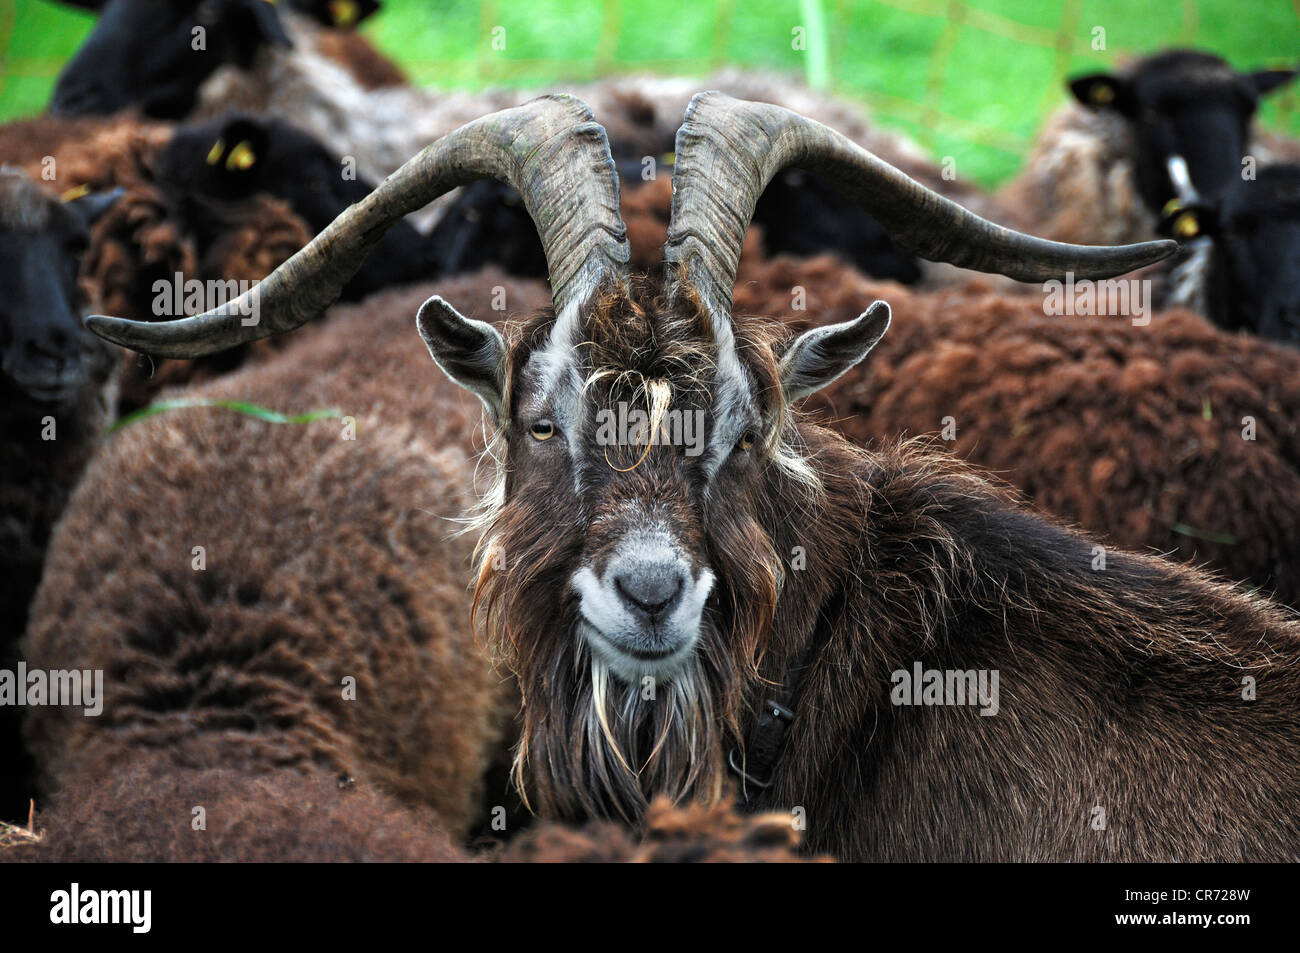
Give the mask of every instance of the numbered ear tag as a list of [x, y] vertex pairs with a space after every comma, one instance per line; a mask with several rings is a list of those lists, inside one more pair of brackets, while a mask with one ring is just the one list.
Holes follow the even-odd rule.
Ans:
[[1113, 85], [1107, 82], [1101, 81], [1097, 81], [1092, 84], [1089, 93], [1089, 98], [1092, 103], [1099, 106], [1107, 106], [1114, 102], [1116, 95]]
[[252, 167], [256, 162], [256, 155], [248, 140], [244, 140], [237, 144], [230, 152], [225, 161], [225, 168], [230, 171], [243, 171]]
[[1175, 238], [1188, 239], [1196, 237], [1200, 232], [1200, 220], [1194, 211], [1186, 210], [1177, 215], [1172, 224], [1171, 231]]
[[328, 6], [333, 24], [339, 29], [350, 29], [356, 24], [360, 16], [360, 5], [354, 0], [331, 0]]

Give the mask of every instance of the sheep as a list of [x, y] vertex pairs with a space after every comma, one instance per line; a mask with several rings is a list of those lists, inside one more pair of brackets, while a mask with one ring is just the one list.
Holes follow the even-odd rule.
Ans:
[[[143, 318], [159, 316], [160, 285], [171, 290], [179, 274], [187, 279], [257, 281], [287, 259], [348, 205], [363, 198], [373, 186], [365, 179], [345, 177], [345, 168], [323, 145], [278, 119], [236, 114], [211, 122], [177, 126], [127, 119], [33, 119], [7, 125], [0, 160], [17, 163], [61, 189], [124, 187], [126, 195], [93, 229], [91, 246], [83, 262], [85, 275], [107, 308]], [[400, 225], [380, 244], [371, 262], [344, 291], [344, 300], [357, 300], [381, 288], [423, 279], [431, 272], [430, 242], [408, 225]], [[143, 406], [164, 386], [199, 380], [227, 370], [241, 358], [237, 355], [199, 366], [174, 361], [159, 367], [132, 361], [122, 381], [121, 408], [125, 413]]]
[[1078, 101], [1055, 113], [1039, 137], [1023, 170], [1000, 196], [1018, 224], [1062, 241], [1091, 242], [1139, 241], [1154, 236], [1159, 212], [1175, 194], [1165, 166], [1171, 153], [1185, 156], [1196, 188], [1211, 196], [1241, 176], [1241, 161], [1250, 147], [1250, 128], [1259, 98], [1292, 81], [1296, 71], [1291, 69], [1238, 73], [1217, 55], [1187, 50], [1169, 50], [1143, 58], [1117, 74], [1092, 74], [1071, 80], [1070, 91]]
[[1047, 316], [1041, 298], [1001, 294], [983, 281], [925, 294], [871, 282], [831, 258], [807, 261], [743, 259], [734, 293], [736, 311], [779, 317], [795, 330], [849, 319], [862, 300], [888, 298], [897, 317], [867, 373], [846, 375], [808, 399], [805, 406], [855, 443], [868, 444], [901, 433], [946, 435], [944, 445], [960, 456], [1005, 478], [1042, 511], [1072, 521], [1106, 542], [1134, 550], [1148, 549], [1215, 569], [1295, 607], [1300, 605], [1300, 352], [1218, 329], [1183, 309], [1156, 313], [1141, 327], [1120, 318]]
[[[385, 177], [427, 142], [490, 110], [517, 104], [536, 93], [506, 90], [467, 94], [412, 89], [392, 80], [367, 82], [362, 66], [349, 70], [328, 58], [320, 37], [342, 38], [369, 49], [355, 34], [322, 28], [288, 15], [294, 42], [292, 50], [263, 45], [251, 66], [243, 61], [218, 69], [202, 85], [196, 117], [209, 119], [236, 109], [282, 116], [355, 161], [361, 176], [377, 181]], [[765, 227], [770, 253], [833, 251], [870, 274], [912, 283], [926, 276], [941, 282], [948, 272], [926, 266], [892, 242], [885, 230], [870, 215], [844, 203], [814, 172], [783, 172], [758, 207], [755, 222]], [[437, 252], [431, 276], [487, 264], [499, 264], [522, 276], [542, 277], [540, 252], [516, 194], [493, 183], [412, 214], [412, 224], [429, 231], [446, 215], [450, 218], [433, 236]], [[828, 121], [925, 184], [988, 215], [997, 211], [991, 199], [932, 163], [904, 137], [868, 126], [854, 108], [816, 93], [793, 81], [727, 70], [708, 79], [709, 84], [742, 97], [776, 102]], [[677, 119], [697, 85], [690, 80], [639, 77], [603, 80], [575, 91], [595, 105], [597, 116], [609, 130], [617, 158], [638, 162], [670, 152]], [[119, 45], [177, 46], [183, 33], [142, 31], [119, 38]], [[150, 63], [154, 54], [131, 58]]]
[[[516, 105], [537, 94], [537, 90], [490, 89], [473, 93], [401, 88], [366, 90], [340, 69], [303, 50], [284, 55], [269, 49], [252, 71], [225, 69], [203, 86], [197, 115], [210, 115], [237, 108], [284, 116], [325, 142], [347, 152], [367, 178], [382, 180], [426, 143], [489, 111]], [[857, 107], [816, 92], [790, 78], [729, 69], [710, 75], [703, 83], [740, 97], [773, 102], [823, 120], [930, 187], [986, 215], [1000, 215], [998, 203], [971, 184], [946, 173], [905, 136], [870, 125]], [[591, 103], [598, 120], [606, 126], [617, 159], [638, 162], [670, 152], [679, 117], [701, 81], [651, 76], [611, 77], [568, 90]], [[785, 186], [814, 207], [819, 215], [789, 214], [776, 192], [763, 206], [760, 219], [779, 219], [781, 236], [802, 236], [826, 251], [832, 239], [839, 254], [856, 253], [853, 262], [869, 270], [875, 261], [882, 276], [904, 278], [920, 266], [893, 246], [869, 216], [826, 195], [815, 175], [806, 171], [781, 177], [776, 189]], [[533, 249], [500, 258], [490, 258], [497, 243], [517, 244], [515, 233], [524, 223], [516, 214], [498, 212], [507, 191], [492, 184], [459, 201], [458, 224], [466, 216], [500, 221], [500, 227], [479, 239], [468, 254], [500, 265], [515, 260], [536, 263]], [[421, 230], [432, 229], [453, 206], [454, 199], [443, 199], [413, 216]], [[926, 264], [926, 277], [941, 282], [948, 272]], [[816, 233], [830, 222], [841, 225], [832, 238]], [[448, 239], [463, 248], [455, 230]]]
[[[469, 505], [475, 465], [459, 440], [478, 418], [395, 332], [426, 291], [387, 291], [340, 313], [279, 355], [182, 394], [188, 401], [250, 401], [288, 415], [327, 410], [344, 417], [282, 427], [213, 407], [159, 414], [119, 430], [91, 463], [55, 533], [21, 652], [30, 669], [103, 669], [103, 715], [85, 718], [80, 709], [45, 707], [26, 711], [26, 741], [37, 762], [36, 793], [56, 797], [80, 771], [102, 776], [136, 750], [163, 750], [178, 770], [227, 768], [256, 776], [283, 770], [347, 775], [406, 804], [430, 806], [452, 836], [462, 836], [488, 804], [502, 803], [503, 791], [485, 803], [484, 776], [503, 739], [517, 701], [475, 644], [464, 583], [472, 545], [449, 520]], [[531, 309], [546, 304], [545, 286], [490, 273], [450, 283], [489, 304], [498, 286], [510, 306]], [[401, 394], [416, 374], [446, 396], [410, 415]], [[428, 571], [418, 580], [404, 570], [417, 561]]]
[[[80, 324], [90, 302], [76, 278], [79, 258], [87, 240], [87, 228], [115, 196], [93, 195], [63, 204], [15, 170], [0, 167], [0, 273], [5, 274], [5, 295], [0, 304], [0, 397], [4, 418], [0, 481], [0, 667], [10, 666], [40, 574], [50, 533], [93, 449], [100, 429], [111, 418], [113, 398], [113, 351]], [[0, 786], [0, 818], [16, 815], [24, 805], [19, 794], [30, 770], [19, 741], [16, 710], [0, 705]]]
[[[1293, 670], [1300, 618], [1272, 602], [1165, 559], [1114, 550], [1099, 567], [1092, 539], [1019, 506], [1011, 495], [950, 456], [905, 443], [869, 451], [803, 419], [792, 405], [854, 367], [889, 328], [889, 307], [880, 301], [854, 320], [788, 337], [779, 321], [738, 316], [731, 305], [736, 265], [758, 193], [776, 168], [813, 164], [919, 253], [1033, 282], [1067, 272], [1093, 279], [1145, 266], [1172, 252], [1169, 244], [1090, 248], [1049, 243], [993, 226], [892, 170], [832, 130], [782, 109], [706, 92], [693, 100], [678, 138], [675, 191], [661, 281], [631, 276], [611, 157], [589, 111], [570, 98], [551, 97], [480, 120], [433, 144], [258, 287], [260, 325], [244, 328], [220, 311], [160, 326], [92, 316], [91, 329], [122, 345], [187, 357], [302, 326], [333, 298], [383, 226], [452, 186], [487, 174], [523, 185], [550, 261], [553, 307], [501, 333], [433, 296], [417, 312], [417, 330], [446, 376], [479, 398], [493, 429], [497, 482], [483, 494], [475, 603], [489, 640], [517, 677], [524, 701], [515, 776], [543, 816], [643, 816], [651, 796], [718, 803], [730, 767], [753, 809], [799, 808], [809, 827], [804, 848], [846, 859], [1296, 859], [1300, 836], [1292, 808], [1300, 787], [1293, 751], [1300, 726], [1300, 683]], [[616, 428], [608, 411], [640, 409], [642, 422]]]
[[1207, 316], [1219, 326], [1293, 344], [1300, 343], [1300, 203], [1300, 164], [1284, 164], [1261, 168], [1255, 178], [1237, 180], [1216, 197], [1190, 196], [1188, 202], [1176, 201], [1161, 221], [1161, 231], [1189, 242], [1160, 285], [1162, 302], [1182, 305]]
[[[0, 862], [358, 862], [437, 862], [558, 863], [799, 862], [798, 837], [788, 814], [741, 815], [724, 805], [675, 807], [662, 798], [651, 805], [640, 831], [598, 821], [582, 827], [550, 823], [531, 828], [507, 844], [475, 852], [462, 847], [443, 831], [435, 814], [408, 807], [376, 791], [317, 772], [304, 777], [287, 772], [256, 776], [221, 767], [178, 771], [161, 756], [144, 755], [104, 777], [78, 779], [53, 808], [33, 818], [31, 836], [17, 828], [11, 844], [0, 843]], [[202, 829], [194, 830], [195, 807], [202, 807]]]
[[194, 109], [201, 85], [225, 64], [248, 70], [265, 48], [292, 51], [296, 42], [337, 63], [339, 69], [364, 88], [376, 88], [403, 82], [402, 72], [360, 37], [330, 26], [352, 26], [378, 8], [373, 3], [352, 4], [347, 24], [338, 23], [329, 5], [310, 0], [290, 5], [294, 10], [281, 13], [274, 4], [258, 0], [178, 0], [163, 4], [146, 0], [115, 0], [89, 5], [101, 14], [90, 36], [58, 76], [49, 109], [52, 115], [64, 117], [106, 115], [132, 109], [154, 118], [181, 119]]
[[[263, 193], [282, 199], [309, 227], [313, 237], [348, 206], [365, 198], [375, 188], [372, 182], [356, 175], [321, 143], [285, 121], [276, 118], [234, 113], [209, 123], [190, 124], [177, 129], [159, 155], [157, 177], [175, 204], [185, 203], [185, 221], [194, 223], [212, 215], [213, 199], [225, 204]], [[429, 278], [429, 243], [409, 223], [401, 222], [385, 235], [364, 267], [343, 291], [343, 300], [359, 300], [381, 289]], [[215, 228], [192, 224], [202, 244], [205, 230], [222, 234], [224, 223], [218, 222]]]

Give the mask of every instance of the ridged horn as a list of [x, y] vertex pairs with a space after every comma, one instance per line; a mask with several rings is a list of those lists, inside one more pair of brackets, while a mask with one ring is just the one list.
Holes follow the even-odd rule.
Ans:
[[351, 207], [253, 289], [221, 307], [193, 317], [165, 322], [142, 322], [97, 315], [86, 318], [87, 327], [104, 338], [133, 349], [164, 357], [194, 358], [296, 328], [319, 316], [337, 297], [386, 230], [404, 217], [454, 188], [485, 178], [501, 180], [519, 191], [539, 233], [547, 259], [555, 311], [565, 313], [608, 277], [625, 277], [630, 252], [620, 214], [618, 181], [605, 132], [582, 101], [568, 95], [549, 95], [468, 123], [431, 144], [390, 176], [366, 198]]
[[664, 252], [670, 297], [685, 281], [716, 315], [729, 315], [736, 272], [745, 233], [760, 195], [774, 175], [791, 165], [825, 175], [851, 200], [877, 218], [897, 243], [926, 259], [1037, 283], [1072, 271], [1077, 278], [1097, 279], [1122, 274], [1165, 258], [1176, 250], [1178, 243], [1166, 240], [1121, 246], [1084, 246], [1044, 240], [989, 222], [917, 182], [834, 130], [780, 106], [737, 100], [713, 90], [694, 96], [677, 135], [673, 202]]

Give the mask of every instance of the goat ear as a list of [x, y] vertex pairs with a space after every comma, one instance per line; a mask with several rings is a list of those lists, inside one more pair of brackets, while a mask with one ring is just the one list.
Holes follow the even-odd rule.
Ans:
[[456, 383], [475, 394], [483, 401], [495, 425], [502, 425], [505, 402], [505, 376], [506, 346], [499, 332], [489, 324], [463, 316], [441, 297], [434, 295], [420, 307], [416, 320], [417, 328], [435, 362]]
[[1079, 102], [1094, 109], [1110, 109], [1132, 119], [1137, 113], [1136, 100], [1129, 82], [1112, 74], [1095, 73], [1073, 79], [1069, 83], [1069, 90]]
[[1248, 74], [1247, 78], [1254, 88], [1258, 95], [1263, 96], [1293, 81], [1298, 73], [1295, 69], [1273, 69], [1258, 71]]
[[815, 328], [800, 335], [787, 349], [780, 362], [781, 384], [787, 400], [793, 402], [809, 395], [831, 383], [861, 361], [884, 335], [890, 324], [891, 314], [888, 304], [877, 300], [857, 319], [821, 328]]

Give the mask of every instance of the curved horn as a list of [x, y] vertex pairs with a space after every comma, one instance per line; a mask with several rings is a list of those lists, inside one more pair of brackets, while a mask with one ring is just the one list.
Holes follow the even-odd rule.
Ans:
[[737, 100], [713, 90], [693, 97], [677, 135], [673, 201], [664, 253], [671, 295], [681, 282], [688, 282], [715, 313], [730, 315], [735, 277], [742, 244], [758, 199], [772, 177], [786, 167], [796, 166], [817, 172], [835, 183], [849, 198], [877, 218], [896, 242], [924, 258], [1028, 281], [1041, 281], [1073, 272], [1078, 278], [1102, 278], [1121, 274], [1169, 256], [1178, 244], [1167, 240], [1123, 246], [1084, 246], [1046, 241], [991, 223], [932, 191], [830, 128], [778, 106]]
[[451, 189], [487, 177], [506, 182], [518, 190], [538, 230], [547, 259], [556, 313], [580, 306], [586, 295], [608, 276], [625, 276], [630, 251], [619, 209], [618, 181], [605, 132], [582, 101], [568, 95], [549, 95], [471, 122], [434, 142], [392, 174], [366, 198], [346, 210], [319, 235], [254, 288], [221, 307], [193, 317], [166, 322], [140, 322], [95, 315], [85, 322], [98, 335], [130, 348], [165, 357], [197, 357], [295, 328], [320, 315], [337, 297], [385, 231], [410, 212], [419, 209]]

